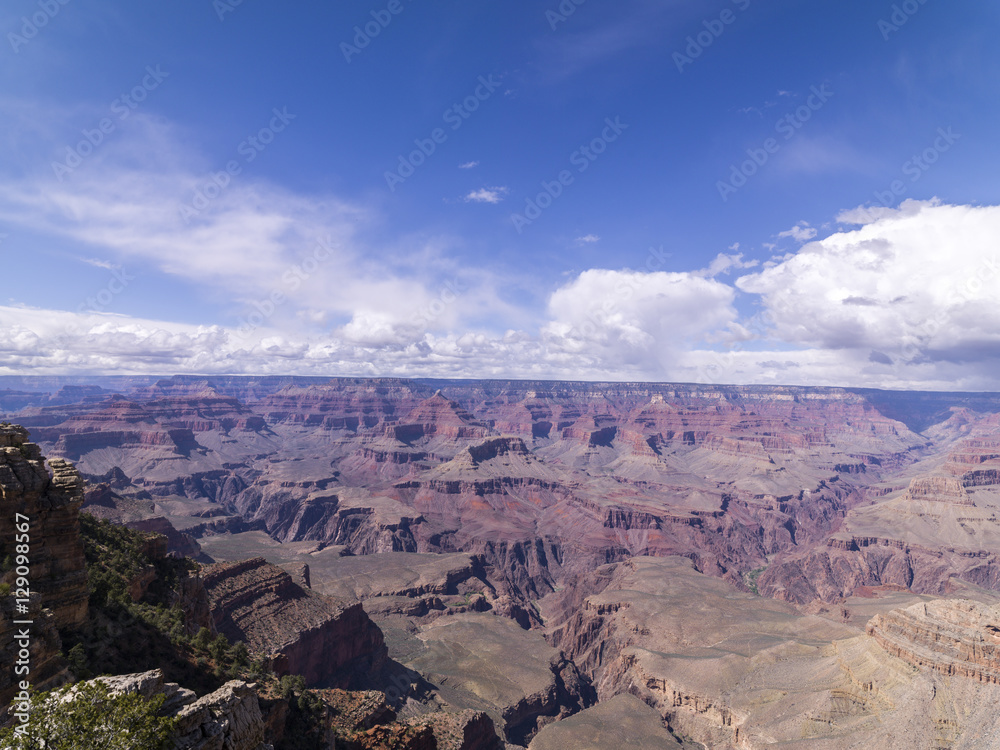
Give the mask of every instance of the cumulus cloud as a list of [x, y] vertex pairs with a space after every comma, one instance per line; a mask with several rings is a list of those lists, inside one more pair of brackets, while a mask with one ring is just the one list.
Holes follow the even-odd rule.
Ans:
[[802, 221], [790, 229], [778, 233], [778, 238], [786, 238], [790, 237], [798, 242], [806, 242], [813, 239], [817, 236], [817, 230], [810, 226], [808, 222]]
[[958, 363], [990, 360], [1000, 354], [1000, 306], [996, 304], [1000, 265], [996, 241], [1000, 227], [1000, 207], [944, 206], [935, 201], [909, 201], [898, 209], [880, 212], [880, 217], [853, 231], [841, 232], [810, 243], [792, 256], [760, 272], [740, 278], [736, 285], [745, 292], [760, 295], [774, 325], [773, 336], [788, 343], [826, 350], [858, 350], [867, 360], [871, 351], [879, 352], [876, 365], [891, 360], [914, 364], [938, 361]]
[[497, 186], [499, 187], [485, 187], [472, 191], [465, 196], [464, 201], [469, 202], [496, 204], [502, 201], [504, 196], [509, 192], [507, 187]]
[[[0, 373], [271, 373], [758, 382], [895, 387], [988, 389], [1000, 387], [1000, 306], [996, 303], [1000, 274], [995, 238], [1000, 235], [1000, 207], [944, 205], [937, 201], [906, 201], [897, 208], [861, 207], [837, 215], [842, 230], [823, 238], [805, 221], [778, 235], [804, 244], [796, 251], [760, 262], [736, 243], [702, 269], [673, 273], [585, 269], [543, 295], [521, 280], [511, 295], [511, 280], [450, 258], [447, 239], [403, 238], [373, 248], [365, 233], [381, 217], [369, 206], [332, 196], [295, 193], [244, 172], [191, 215], [180, 212], [209, 182], [213, 169], [184, 147], [169, 125], [137, 115], [117, 136], [64, 181], [38, 174], [11, 174], [12, 165], [0, 165], [0, 222], [77, 246], [75, 260], [113, 273], [141, 266], [143, 279], [129, 286], [130, 294], [159, 273], [211, 292], [229, 317], [225, 325], [200, 326], [103, 313], [0, 306]], [[485, 187], [468, 195], [469, 202], [495, 203], [507, 188]], [[595, 244], [600, 238], [592, 233], [575, 238], [579, 244]], [[753, 269], [733, 282], [725, 275]]]
[[471, 169], [476, 167], [481, 163], [478, 161], [470, 161], [459, 165], [459, 169]]
[[583, 355], [590, 359], [617, 362], [651, 373], [663, 370], [664, 365], [679, 352], [698, 343], [703, 336], [729, 327], [736, 323], [737, 313], [733, 306], [735, 290], [728, 285], [690, 273], [644, 272], [591, 269], [557, 290], [550, 298], [548, 308], [551, 320], [543, 329], [543, 336], [563, 342], [564, 351]]

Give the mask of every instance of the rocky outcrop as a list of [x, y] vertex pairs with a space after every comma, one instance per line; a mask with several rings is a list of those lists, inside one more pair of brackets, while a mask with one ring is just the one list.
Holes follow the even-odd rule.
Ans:
[[960, 505], [973, 506], [974, 504], [960, 480], [949, 477], [929, 476], [931, 477], [919, 477], [912, 480], [907, 493], [907, 499], [918, 501], [922, 500]]
[[201, 549], [195, 540], [190, 535], [180, 532], [165, 518], [161, 516], [129, 522], [125, 524], [128, 528], [143, 532], [159, 534], [165, 538], [168, 552], [173, 553], [178, 556], [196, 558], [200, 555]]
[[503, 750], [504, 746], [498, 737], [492, 720], [483, 712], [470, 710], [451, 713], [437, 711], [406, 719], [399, 718], [387, 702], [386, 695], [379, 691], [345, 691], [333, 689], [320, 691], [321, 696], [329, 708], [328, 720], [336, 735], [336, 748], [343, 750], [383, 750], [390, 747], [399, 750]]
[[[20, 427], [0, 424], [0, 559], [6, 559], [0, 582], [10, 587], [12, 596], [4, 595], [2, 603], [3, 618], [0, 622], [0, 652], [7, 667], [0, 671], [0, 706], [7, 706], [16, 691], [15, 662], [28, 665], [32, 684], [37, 687], [53, 687], [66, 677], [58, 655], [61, 645], [57, 630], [79, 626], [86, 619], [88, 604], [87, 577], [82, 543], [79, 534], [79, 512], [83, 502], [82, 481], [74, 468], [60, 458], [51, 460], [52, 477], [46, 472], [44, 459], [38, 446], [28, 441], [28, 432]], [[23, 658], [28, 653], [16, 639], [26, 627], [13, 623], [28, 621], [30, 662]], [[15, 597], [25, 601], [25, 611], [16, 611]], [[24, 596], [17, 596], [25, 584], [29, 587]]]
[[205, 567], [202, 579], [209, 601], [215, 628], [232, 642], [243, 641], [251, 652], [267, 656], [274, 671], [279, 674], [300, 674], [311, 685], [347, 686], [355, 676], [376, 672], [384, 665], [387, 653], [381, 631], [368, 617], [360, 603], [347, 604], [304, 588], [295, 582], [287, 572], [266, 562], [263, 557], [235, 563], [221, 563]]
[[969, 600], [935, 600], [873, 617], [865, 629], [885, 650], [919, 668], [929, 669], [945, 674], [965, 677], [981, 682], [1000, 685], [1000, 606], [989, 606]]
[[[28, 432], [20, 428], [0, 425], [0, 544], [3, 556], [16, 556], [19, 530], [14, 527], [18, 514], [29, 519], [30, 528], [27, 533], [30, 544], [29, 558], [31, 590], [41, 595], [43, 606], [53, 611], [58, 627], [73, 627], [83, 622], [87, 609], [86, 574], [82, 543], [79, 536], [79, 510], [83, 503], [82, 480], [71, 464], [55, 458], [50, 463], [53, 474], [51, 479], [45, 470], [44, 461], [38, 446], [28, 441]], [[11, 572], [5, 572], [4, 581], [11, 584], [16, 576]]]
[[165, 698], [161, 713], [176, 719], [175, 750], [274, 750], [265, 740], [265, 726], [256, 692], [251, 685], [239, 680], [230, 681], [214, 692], [197, 699], [193, 692], [173, 683], [166, 683], [162, 671], [154, 670], [149, 672], [111, 677], [95, 678], [107, 686], [112, 694], [137, 693], [148, 699], [161, 695]]
[[235, 680], [227, 683], [219, 689], [183, 707], [177, 714], [177, 744], [179, 748], [195, 750], [230, 750], [272, 750], [272, 746], [265, 742], [264, 726], [256, 693], [246, 682]]

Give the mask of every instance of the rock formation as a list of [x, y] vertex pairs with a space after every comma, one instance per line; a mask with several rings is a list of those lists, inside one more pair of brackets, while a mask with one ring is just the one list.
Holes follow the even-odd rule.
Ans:
[[932, 669], [947, 675], [955, 675], [1000, 686], [1000, 606], [988, 606], [972, 601], [950, 600], [937, 600], [874, 616], [868, 624], [866, 632], [891, 654], [920, 668]]
[[[62, 645], [56, 630], [80, 625], [86, 619], [88, 602], [87, 578], [82, 543], [79, 536], [79, 511], [83, 501], [82, 481], [74, 468], [63, 460], [51, 460], [52, 478], [47, 472], [39, 447], [28, 440], [28, 432], [22, 428], [5, 424], [0, 426], [0, 559], [6, 559], [0, 579], [9, 589], [0, 602], [3, 614], [0, 624], [0, 651], [8, 667], [0, 670], [0, 705], [7, 705], [16, 691], [17, 676], [12, 665], [25, 662], [15, 637], [24, 626], [15, 626], [14, 621], [30, 621], [30, 673], [32, 684], [42, 687], [53, 687], [67, 678], [58, 653]], [[27, 612], [15, 610], [15, 599], [29, 599]], [[17, 594], [26, 580], [31, 596], [21, 597]], [[23, 552], [28, 564], [21, 564], [20, 558]]]
[[375, 673], [385, 664], [386, 651], [381, 632], [364, 611], [360, 603], [347, 604], [307, 589], [294, 582], [287, 572], [266, 562], [262, 557], [236, 563], [222, 563], [205, 567], [202, 577], [216, 629], [232, 642], [243, 641], [251, 652], [268, 656], [271, 668], [280, 675], [301, 674], [309, 685], [349, 685], [355, 675]]
[[176, 750], [273, 750], [273, 746], [265, 741], [265, 727], [257, 695], [253, 687], [240, 680], [230, 681], [213, 693], [197, 698], [193, 692], [173, 683], [166, 683], [160, 669], [149, 672], [110, 677], [95, 678], [106, 685], [112, 694], [137, 693], [147, 699], [163, 694], [165, 699], [161, 714], [176, 718], [175, 744]]

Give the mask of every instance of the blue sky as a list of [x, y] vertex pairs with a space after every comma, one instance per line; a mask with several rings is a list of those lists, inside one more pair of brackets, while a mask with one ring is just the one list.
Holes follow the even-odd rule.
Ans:
[[282, 4], [260, 0], [109, 2], [11, 0], [0, 14], [0, 102], [7, 127], [0, 148], [0, 246], [7, 283], [0, 304], [0, 373], [241, 372], [642, 379], [995, 389], [998, 326], [992, 248], [998, 216], [998, 7], [993, 3], [814, 1], [422, 3], [418, 0]]

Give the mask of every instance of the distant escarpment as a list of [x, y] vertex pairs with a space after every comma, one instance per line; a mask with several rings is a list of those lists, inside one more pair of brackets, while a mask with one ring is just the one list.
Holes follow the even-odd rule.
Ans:
[[971, 489], [956, 477], [932, 475], [912, 478], [907, 489], [875, 504], [856, 508], [846, 516], [844, 524], [820, 545], [803, 551], [789, 550], [772, 562], [756, 581], [760, 593], [802, 604], [819, 599], [830, 603], [848, 595], [860, 587], [888, 585], [928, 594], [948, 595], [951, 577], [1000, 591], [1000, 516], [990, 489]]
[[[96, 512], [132, 523], [163, 517], [192, 538], [261, 530], [282, 543], [317, 542], [357, 555], [392, 553], [472, 553], [481, 558], [491, 586], [539, 623], [524, 604], [601, 565], [639, 555], [688, 557], [701, 570], [748, 591], [753, 580], [758, 591], [799, 603], [845, 595], [859, 585], [912, 585], [922, 591], [942, 591], [951, 574], [992, 587], [997, 576], [992, 560], [967, 556], [976, 546], [956, 534], [936, 543], [928, 518], [946, 513], [957, 528], [986, 529], [993, 503], [979, 501], [1000, 472], [992, 423], [975, 413], [955, 412], [942, 429], [920, 436], [879, 408], [875, 396], [838, 388], [530, 381], [441, 381], [337, 378], [330, 379], [170, 378], [120, 394], [100, 394], [28, 407], [23, 414], [50, 448], [78, 460], [83, 470], [109, 487], [91, 492]], [[907, 518], [927, 527], [896, 537], [881, 523], [853, 523], [859, 509], [908, 502]], [[908, 466], [949, 453], [934, 477], [912, 477]], [[193, 553], [194, 543], [172, 533], [173, 549]], [[938, 570], [920, 549], [942, 554]], [[119, 475], [130, 477], [131, 487], [114, 487]]]
[[277, 674], [301, 674], [309, 685], [349, 686], [356, 676], [376, 672], [384, 666], [387, 654], [381, 631], [368, 617], [360, 603], [343, 604], [334, 599], [303, 588], [292, 580], [288, 573], [260, 558], [236, 563], [220, 563], [204, 568], [202, 580], [208, 596], [216, 629], [231, 641], [244, 641], [251, 652], [267, 656], [271, 667]]

